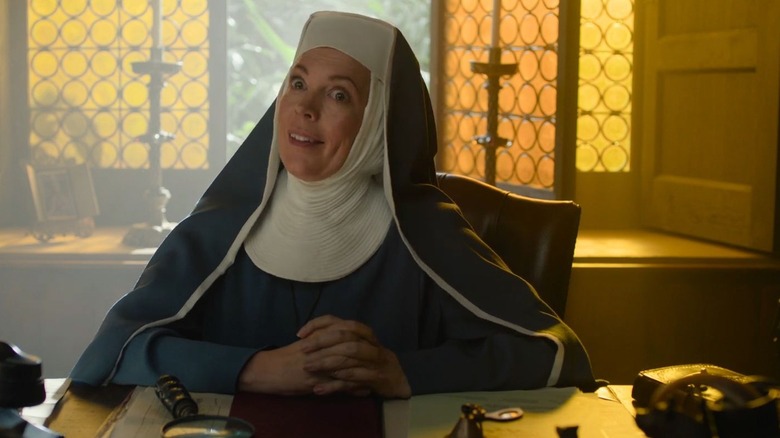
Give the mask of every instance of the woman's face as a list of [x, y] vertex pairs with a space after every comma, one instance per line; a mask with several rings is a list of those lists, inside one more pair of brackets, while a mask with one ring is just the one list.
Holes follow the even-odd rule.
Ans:
[[279, 101], [278, 118], [278, 136], [280, 159], [289, 173], [304, 181], [319, 181], [336, 173], [343, 165], [351, 149], [354, 140], [360, 128], [370, 89], [370, 71], [351, 57], [335, 49], [320, 47], [305, 52], [291, 70], [288, 84]]

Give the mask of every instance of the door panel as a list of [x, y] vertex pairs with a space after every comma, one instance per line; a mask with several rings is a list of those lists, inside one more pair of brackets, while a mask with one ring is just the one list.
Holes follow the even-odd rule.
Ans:
[[645, 50], [643, 58], [644, 98], [641, 111], [643, 224], [654, 228], [765, 251], [773, 251], [775, 203], [777, 191], [778, 115], [778, 66], [780, 62], [780, 33], [776, 30], [780, 17], [780, 0], [647, 0], [638, 16], [644, 26], [643, 38]]

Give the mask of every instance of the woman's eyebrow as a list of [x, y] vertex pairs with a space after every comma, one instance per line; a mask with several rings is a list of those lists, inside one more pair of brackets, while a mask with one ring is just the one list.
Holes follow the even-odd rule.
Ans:
[[[359, 90], [359, 88], [351, 76], [345, 75], [336, 74], [328, 76], [328, 80], [335, 81], [345, 81], [350, 83], [355, 90]], [[310, 74], [308, 70], [304, 65], [300, 64], [296, 64], [293, 68], [293, 70], [299, 70], [306, 75]]]

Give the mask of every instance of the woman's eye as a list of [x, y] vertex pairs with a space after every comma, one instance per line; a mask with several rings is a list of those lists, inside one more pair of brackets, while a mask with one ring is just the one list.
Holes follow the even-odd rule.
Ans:
[[293, 89], [302, 89], [304, 88], [304, 84], [302, 80], [297, 78], [291, 79], [290, 86]]
[[349, 94], [342, 90], [334, 90], [331, 94], [332, 97], [336, 100], [341, 102], [345, 102], [349, 100]]

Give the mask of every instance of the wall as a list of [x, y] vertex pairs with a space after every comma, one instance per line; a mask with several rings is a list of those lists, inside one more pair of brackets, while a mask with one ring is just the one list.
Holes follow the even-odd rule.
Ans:
[[780, 294], [780, 262], [707, 266], [703, 265], [635, 264], [577, 264], [573, 270], [565, 319], [578, 334], [588, 350], [596, 376], [617, 384], [631, 384], [637, 373], [643, 369], [686, 363], [712, 363], [744, 373], [779, 377], [778, 348], [772, 343]]
[[136, 281], [143, 267], [137, 264], [59, 264], [29, 264], [1, 263], [0, 272], [0, 340], [13, 343], [26, 352], [42, 358], [45, 377], [62, 377], [67, 375], [80, 354], [94, 335], [110, 306], [120, 297], [129, 290]]

